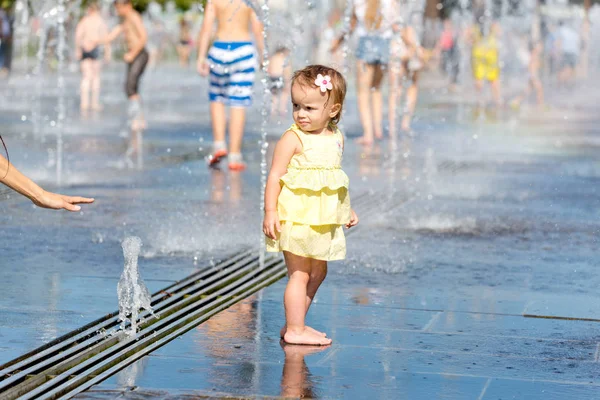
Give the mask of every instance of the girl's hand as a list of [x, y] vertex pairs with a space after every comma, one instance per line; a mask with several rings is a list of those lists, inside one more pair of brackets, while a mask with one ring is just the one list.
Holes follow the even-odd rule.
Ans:
[[349, 223], [347, 224], [346, 225], [347, 228], [350, 228], [358, 224], [359, 220], [358, 216], [357, 215], [354, 210], [351, 210], [351, 218]]
[[44, 191], [40, 197], [32, 200], [36, 205], [43, 208], [54, 209], [63, 209], [74, 212], [81, 210], [81, 207], [75, 204], [88, 203], [94, 203], [94, 198], [74, 197]]
[[277, 211], [266, 211], [265, 216], [263, 222], [263, 233], [268, 237], [275, 240], [277, 239], [277, 233], [281, 232], [281, 227]]

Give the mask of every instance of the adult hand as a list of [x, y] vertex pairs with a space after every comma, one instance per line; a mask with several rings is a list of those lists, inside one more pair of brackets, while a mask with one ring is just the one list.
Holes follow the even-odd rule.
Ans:
[[281, 230], [280, 220], [276, 211], [267, 211], [264, 218], [263, 223], [263, 233], [268, 237], [275, 240], [277, 239], [277, 235]]
[[84, 204], [93, 203], [95, 199], [76, 196], [68, 196], [45, 191], [43, 191], [41, 195], [32, 201], [39, 207], [51, 209], [63, 209], [74, 212], [82, 210], [78, 204]]

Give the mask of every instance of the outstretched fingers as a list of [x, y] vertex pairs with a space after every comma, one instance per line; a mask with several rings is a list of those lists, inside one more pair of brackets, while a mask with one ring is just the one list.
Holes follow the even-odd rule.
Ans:
[[62, 195], [63, 199], [68, 203], [73, 204], [87, 204], [92, 203], [96, 200], [93, 198], [88, 198], [77, 196], [68, 196]]
[[87, 198], [78, 196], [72, 196], [60, 195], [63, 201], [62, 208], [68, 211], [74, 212], [82, 210], [78, 204], [86, 204], [93, 203], [95, 199], [91, 198]]

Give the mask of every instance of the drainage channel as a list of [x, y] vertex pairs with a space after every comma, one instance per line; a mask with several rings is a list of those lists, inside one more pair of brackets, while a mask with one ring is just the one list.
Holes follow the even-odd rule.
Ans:
[[[109, 314], [20, 357], [0, 366], [0, 399], [47, 399], [70, 398], [100, 382], [139, 359], [202, 323], [214, 315], [263, 288], [272, 284], [285, 276], [287, 272], [282, 257], [275, 255], [267, 255], [263, 269], [259, 265], [259, 250], [243, 251], [214, 266], [208, 266], [179, 282], [165, 288], [152, 296], [152, 305], [156, 318], [145, 311], [140, 313], [139, 332], [135, 338], [128, 337], [121, 328], [117, 311]], [[363, 218], [374, 213], [385, 213], [410, 202], [410, 198], [394, 199], [375, 193], [366, 193], [354, 199], [354, 206]]]

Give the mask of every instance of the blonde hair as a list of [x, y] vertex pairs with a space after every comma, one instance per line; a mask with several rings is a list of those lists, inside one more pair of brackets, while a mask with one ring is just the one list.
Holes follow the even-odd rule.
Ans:
[[382, 16], [382, 11], [380, 8], [380, 0], [368, 0], [367, 4], [367, 8], [365, 14], [365, 24], [368, 30], [375, 29], [379, 29], [381, 25], [383, 17]]
[[331, 120], [332, 124], [337, 125], [341, 118], [346, 91], [346, 80], [340, 72], [333, 68], [321, 65], [310, 65], [302, 69], [295, 71], [292, 77], [291, 83], [292, 87], [296, 83], [304, 87], [309, 87], [314, 88], [318, 86], [314, 83], [320, 73], [323, 76], [327, 75], [331, 78], [332, 90], [327, 91], [328, 98], [325, 104], [327, 105], [330, 99], [336, 104], [340, 104], [339, 112]]

